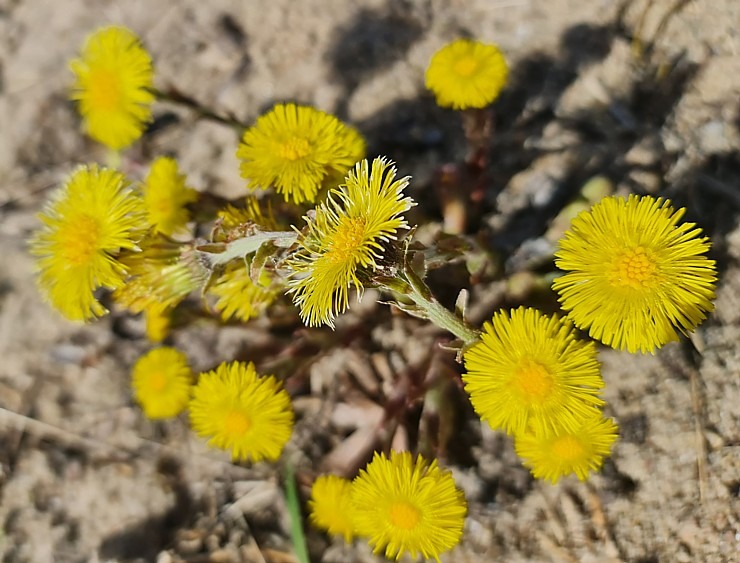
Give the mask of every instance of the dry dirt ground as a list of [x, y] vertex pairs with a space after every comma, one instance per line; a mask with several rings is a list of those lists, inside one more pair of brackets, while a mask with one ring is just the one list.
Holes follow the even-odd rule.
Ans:
[[[79, 121], [65, 94], [71, 78], [66, 65], [91, 29], [110, 22], [127, 25], [140, 35], [156, 60], [158, 86], [176, 86], [205, 103], [249, 121], [277, 100], [298, 100], [337, 113], [367, 135], [371, 154], [386, 154], [414, 178], [412, 190], [426, 221], [440, 219], [431, 184], [436, 168], [465, 154], [458, 115], [436, 108], [423, 87], [423, 72], [431, 54], [445, 42], [464, 34], [500, 44], [512, 63], [511, 83], [496, 105], [497, 122], [476, 230], [485, 234], [504, 267], [503, 274], [482, 279], [473, 289], [471, 315], [479, 323], [499, 307], [533, 301], [535, 293], [513, 289], [512, 274], [529, 269], [527, 259], [561, 208], [589, 178], [600, 174], [622, 192], [650, 193], [672, 197], [709, 234], [720, 272], [716, 311], [691, 342], [671, 344], [652, 357], [601, 350], [609, 414], [618, 420], [622, 435], [603, 471], [585, 484], [568, 478], [556, 486], [534, 482], [515, 456], [509, 440], [483, 427], [462, 400], [450, 448], [438, 450], [468, 497], [469, 513], [462, 543], [443, 562], [510, 561], [740, 561], [740, 233], [737, 222], [740, 205], [740, 3], [736, 0], [657, 1], [647, 1], [581, 0], [243, 0], [182, 1], [0, 0], [0, 553], [6, 562], [151, 561], [293, 561], [283, 491], [274, 466], [237, 467], [190, 436], [184, 419], [153, 425], [133, 403], [127, 380], [130, 366], [148, 347], [140, 321], [117, 314], [85, 327], [62, 320], [39, 299], [25, 245], [47, 193], [78, 163], [105, 160], [105, 152], [79, 134]], [[417, 366], [444, 335], [377, 304], [371, 294], [342, 321], [343, 347], [326, 347], [324, 331], [277, 330], [266, 320], [218, 329], [213, 323], [197, 323], [175, 332], [173, 343], [187, 352], [198, 371], [223, 360], [255, 358], [265, 368], [286, 369], [282, 351], [296, 334], [310, 342], [313, 358], [292, 388], [299, 422], [288, 452], [297, 462], [302, 495], [316, 472], [328, 469], [352, 471], [358, 459], [346, 459], [377, 421], [378, 407], [357, 398], [357, 387], [389, 386], [399, 372]], [[156, 106], [157, 124], [124, 158], [123, 167], [136, 176], [154, 154], [175, 154], [197, 189], [229, 197], [242, 196], [233, 131], [174, 107]], [[311, 560], [330, 562], [376, 561], [364, 543], [347, 547], [309, 529]], [[443, 297], [471, 284], [454, 264], [431, 280]], [[442, 351], [431, 355], [444, 369], [459, 370], [450, 355]], [[395, 445], [416, 439], [397, 431]], [[410, 414], [423, 427], [427, 411]]]

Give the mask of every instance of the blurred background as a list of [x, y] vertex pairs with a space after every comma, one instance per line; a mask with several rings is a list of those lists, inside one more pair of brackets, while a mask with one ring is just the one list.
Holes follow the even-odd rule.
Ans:
[[[621, 437], [602, 472], [586, 483], [567, 479], [555, 486], [533, 481], [514, 453], [510, 441], [466, 414], [445, 460], [469, 501], [464, 541], [443, 561], [733, 561], [740, 549], [740, 265], [740, 158], [740, 4], [735, 0], [400, 0], [293, 0], [213, 1], [0, 0], [0, 553], [6, 562], [158, 561], [293, 562], [282, 486], [272, 466], [239, 467], [190, 436], [185, 419], [155, 424], [145, 418], [130, 396], [129, 369], [148, 348], [142, 321], [115, 313], [89, 326], [67, 322], [41, 301], [25, 244], [50, 191], [79, 163], [106, 161], [105, 149], [84, 137], [68, 91], [72, 77], [67, 65], [92, 30], [113, 22], [137, 32], [154, 58], [157, 87], [179, 89], [205, 104], [250, 122], [276, 102], [289, 100], [314, 105], [356, 126], [367, 138], [369, 156], [383, 154], [396, 161], [401, 175], [413, 175], [410, 193], [432, 220], [442, 220], [433, 185], [441, 167], [466, 155], [460, 115], [437, 107], [424, 86], [424, 71], [433, 52], [461, 35], [499, 44], [511, 66], [510, 83], [494, 105], [496, 129], [489, 149], [480, 214], [471, 228], [486, 233], [498, 253], [502, 275], [478, 284], [471, 294], [471, 315], [479, 323], [499, 307], [521, 303], [527, 290], [511, 285], [563, 208], [594, 176], [617, 192], [670, 197], [711, 238], [720, 273], [716, 311], [690, 342], [668, 344], [657, 355], [637, 356], [602, 349], [608, 413], [619, 422]], [[373, 321], [376, 330], [348, 331], [345, 345], [324, 350], [317, 336], [315, 359], [305, 368], [305, 385], [292, 389], [298, 421], [293, 442], [303, 494], [316, 472], [334, 469], [351, 448], [346, 442], [378, 415], [375, 406], [346, 400], [342, 392], [411, 366], [436, 345], [439, 333], [412, 319], [392, 315], [369, 296], [349, 313], [346, 328]], [[150, 131], [122, 157], [126, 172], [141, 175], [155, 155], [175, 155], [193, 188], [235, 199], [246, 194], [235, 154], [238, 137], [228, 127], [199, 120], [185, 108], [158, 104]], [[293, 336], [273, 333], [268, 319], [241, 326], [196, 323], [175, 332], [171, 341], [188, 355], [195, 370], [212, 369], [219, 361], [257, 357], [266, 365]], [[312, 561], [376, 561], [365, 544], [347, 546], [307, 530]], [[470, 283], [460, 272], [450, 271], [432, 279], [443, 296]], [[448, 354], [440, 361], [457, 370]]]

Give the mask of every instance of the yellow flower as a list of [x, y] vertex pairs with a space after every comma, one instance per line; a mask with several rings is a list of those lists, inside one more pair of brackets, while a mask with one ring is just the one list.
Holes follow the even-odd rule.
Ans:
[[325, 530], [332, 535], [340, 535], [344, 537], [345, 542], [351, 542], [354, 529], [350, 496], [352, 484], [349, 480], [333, 475], [322, 475], [317, 478], [312, 486], [311, 497], [309, 501], [310, 517], [312, 524], [320, 529]]
[[335, 117], [311, 107], [288, 104], [278, 104], [266, 114], [257, 119], [256, 123], [246, 131], [236, 154], [241, 161], [241, 176], [249, 181], [251, 188], [266, 189], [273, 186], [288, 201], [299, 203], [305, 201], [314, 202], [325, 181], [338, 175], [343, 176], [365, 153], [364, 140], [355, 130], [345, 125]]
[[123, 284], [127, 268], [117, 259], [120, 249], [134, 249], [145, 224], [141, 202], [130, 189], [127, 180], [120, 172], [92, 166], [78, 168], [55, 194], [46, 208], [39, 216], [44, 225], [33, 237], [30, 243], [32, 253], [38, 257], [37, 266], [39, 273], [38, 284], [54, 307], [71, 320], [89, 320], [107, 313], [106, 309], [95, 299], [94, 292], [101, 287], [115, 289]]
[[346, 178], [346, 184], [330, 192], [326, 202], [317, 207], [313, 218], [306, 217], [309, 232], [299, 240], [300, 249], [287, 264], [293, 271], [289, 283], [294, 302], [300, 309], [301, 317], [308, 326], [327, 324], [333, 327], [334, 316], [348, 308], [348, 289], [353, 285], [360, 295], [363, 288], [357, 274], [359, 268], [375, 271], [383, 255], [383, 243], [395, 239], [396, 230], [408, 227], [401, 214], [416, 204], [409, 198], [402, 198], [402, 191], [408, 184], [409, 177], [395, 180], [396, 168], [383, 158], [375, 158], [370, 169], [366, 160], [359, 162]]
[[569, 230], [561, 240], [556, 255], [556, 266], [568, 272], [554, 282], [553, 287], [559, 293], [562, 307], [578, 328], [589, 331], [589, 335], [616, 349], [625, 349], [631, 352], [648, 352], [678, 338], [677, 332], [687, 333], [697, 327], [713, 308], [716, 273], [715, 262], [705, 256], [711, 244], [692, 223], [679, 223], [686, 209], [674, 210], [667, 199], [631, 195], [627, 200], [619, 197], [608, 197], [574, 219]]
[[603, 401], [597, 396], [604, 385], [596, 355], [595, 343], [579, 341], [571, 325], [555, 316], [547, 316], [534, 309], [521, 307], [508, 313], [502, 310], [494, 315], [492, 321], [485, 324], [481, 340], [465, 353], [464, 360], [467, 372], [462, 376], [475, 411], [495, 429], [501, 429], [510, 434], [519, 434], [529, 429], [538, 435], [551, 434], [563, 428], [573, 430], [579, 427], [582, 421], [597, 412]]
[[213, 447], [231, 451], [233, 460], [277, 460], [290, 437], [293, 425], [293, 414], [289, 396], [273, 376], [258, 377], [253, 363], [233, 362], [220, 364], [215, 370], [201, 374], [193, 393], [193, 398], [190, 404], [190, 416], [192, 428], [199, 436], [209, 438], [208, 444]]
[[450, 472], [439, 468], [436, 459], [430, 462], [419, 455], [415, 461], [409, 452], [391, 452], [389, 460], [384, 454], [375, 453], [373, 460], [361, 471], [352, 484], [351, 497], [356, 531], [358, 535], [366, 536], [377, 554], [383, 550], [386, 557], [399, 559], [405, 552], [416, 558], [419, 552], [426, 558], [439, 559], [439, 555], [457, 545], [461, 540], [467, 507], [463, 493], [457, 488]]
[[[252, 318], [259, 316], [276, 298], [280, 292], [272, 288], [257, 286], [252, 280], [246, 266], [243, 261], [237, 261], [229, 264], [224, 272], [210, 288], [209, 292], [218, 297], [215, 307], [220, 313], [223, 320], [227, 321], [232, 318], [245, 322]], [[263, 274], [261, 281], [270, 282], [268, 274]]]
[[197, 200], [198, 195], [197, 191], [185, 185], [185, 175], [180, 173], [175, 159], [167, 157], [159, 157], [152, 164], [144, 186], [144, 203], [149, 224], [158, 232], [168, 236], [184, 229], [189, 219], [189, 213], [185, 206]]
[[[343, 182], [347, 174], [357, 162], [366, 157], [366, 146], [364, 138], [360, 132], [355, 128], [347, 124], [343, 124], [343, 138], [342, 142], [349, 154], [347, 161], [352, 163], [348, 166], [336, 167], [330, 168], [322, 184], [323, 187], [334, 188]], [[323, 191], [317, 196], [321, 198]]]
[[482, 108], [493, 102], [506, 84], [508, 76], [508, 67], [504, 56], [496, 45], [465, 39], [459, 39], [445, 46], [435, 53], [426, 72], [426, 86], [435, 94], [438, 105], [455, 109]]
[[153, 83], [153, 72], [151, 58], [135, 34], [126, 28], [111, 26], [99, 30], [87, 38], [80, 58], [71, 61], [70, 66], [76, 78], [70, 98], [79, 102], [79, 111], [83, 117], [85, 130], [94, 139], [113, 149], [125, 148], [140, 137], [146, 124], [152, 119], [151, 105], [155, 98], [151, 91]]
[[533, 476], [538, 479], [548, 480], [554, 484], [563, 476], [575, 473], [581, 481], [588, 477], [589, 471], [598, 471], [603, 463], [603, 459], [610, 454], [610, 450], [617, 437], [617, 427], [611, 419], [604, 418], [600, 413], [582, 421], [580, 427], [572, 431], [562, 431], [551, 436], [538, 437], [532, 434], [518, 435], [515, 440], [516, 453], [525, 460], [524, 464], [531, 469]]
[[159, 419], [175, 417], [186, 408], [190, 397], [193, 375], [185, 355], [177, 349], [166, 347], [151, 350], [137, 361], [132, 370], [132, 385], [136, 401], [140, 404], [146, 416], [151, 419]]

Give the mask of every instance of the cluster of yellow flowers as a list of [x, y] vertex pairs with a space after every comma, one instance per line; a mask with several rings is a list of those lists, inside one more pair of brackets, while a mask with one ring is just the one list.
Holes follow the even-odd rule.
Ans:
[[414, 559], [419, 553], [425, 558], [439, 559], [439, 555], [457, 545], [461, 539], [467, 507], [463, 493], [457, 488], [450, 472], [439, 467], [435, 459], [431, 462], [418, 455], [415, 460], [410, 453], [391, 451], [390, 456], [376, 453], [372, 461], [352, 481], [333, 475], [320, 476], [314, 482], [309, 503], [311, 523], [333, 535], [342, 536], [347, 543], [355, 536], [367, 537], [376, 552], [382, 552], [388, 558], [398, 558], [406, 552]]
[[685, 210], [675, 211], [665, 199], [633, 196], [627, 199], [610, 196], [576, 217], [560, 242], [555, 264], [567, 272], [553, 283], [568, 318], [564, 321], [527, 308], [496, 314], [479, 341], [465, 355], [466, 374], [462, 375], [475, 409], [492, 427], [516, 436], [516, 450], [536, 477], [556, 482], [560, 477], [572, 473], [585, 480], [590, 470], [598, 470], [616, 438], [617, 426], [600, 413], [599, 390], [604, 386], [599, 370], [594, 343], [579, 341], [571, 323], [610, 347], [631, 352], [650, 352], [697, 327], [711, 310], [716, 278], [715, 262], [705, 257], [710, 243], [692, 223], [679, 223]]
[[192, 200], [194, 192], [185, 186], [174, 162], [169, 159], [158, 159], [153, 163], [150, 175], [144, 184], [134, 185], [121, 172], [92, 165], [79, 167], [56, 193], [40, 216], [44, 226], [31, 239], [31, 251], [38, 257], [39, 285], [52, 304], [69, 319], [85, 321], [104, 315], [107, 311], [95, 296], [96, 289], [103, 288], [114, 291], [114, 299], [134, 312], [172, 306], [197, 287], [201, 280], [180, 259], [182, 245], [166, 236], [184, 227], [188, 216], [183, 204]]
[[[595, 342], [579, 339], [577, 328], [614, 349], [649, 353], [697, 327], [711, 310], [716, 278], [715, 263], [706, 256], [710, 243], [692, 223], [680, 223], [684, 210], [674, 210], [668, 200], [650, 197], [608, 197], [574, 219], [555, 255], [555, 264], [566, 272], [553, 283], [566, 316], [548, 315], [527, 307], [496, 312], [480, 332], [438, 304], [411, 265], [408, 246], [397, 244], [398, 231], [410, 229], [404, 215], [416, 203], [404, 194], [410, 178], [397, 178], [394, 164], [384, 157], [364, 161], [365, 141], [355, 129], [317, 108], [279, 103], [245, 129], [236, 152], [248, 190], [270, 190], [294, 205], [295, 215], [275, 219], [268, 199], [249, 195], [242, 206], [230, 205], [219, 211], [210, 241], [193, 240], [192, 211], [200, 199], [172, 157], [155, 158], [144, 181], [130, 181], [122, 172], [92, 164], [76, 169], [39, 216], [43, 224], [30, 242], [37, 259], [39, 287], [52, 305], [69, 319], [88, 322], [108, 312], [99, 299], [100, 288], [112, 292], [113, 303], [133, 313], [145, 313], [148, 337], [159, 344], [168, 336], [174, 310], [197, 289], [211, 300], [210, 312], [224, 321], [245, 321], [262, 314], [283, 294], [291, 296], [306, 326], [334, 325], [334, 319], [348, 308], [352, 289], [359, 296], [371, 285], [413, 301], [415, 312], [462, 338], [463, 382], [475, 410], [491, 427], [514, 436], [516, 451], [537, 478], [553, 482], [570, 473], [582, 479], [601, 466], [617, 437], [617, 425], [603, 414], [602, 381]], [[396, 559], [405, 553], [436, 559], [460, 541], [467, 506], [450, 473], [420, 456], [392, 451], [390, 455], [377, 454], [352, 482], [330, 475], [315, 480], [309, 505], [313, 524], [348, 541], [365, 536], [376, 550]], [[188, 409], [192, 430], [239, 461], [277, 461], [291, 436], [294, 419], [289, 395], [274, 376], [259, 376], [253, 363], [231, 362], [194, 376], [182, 351], [159, 346], [140, 358], [131, 372], [133, 393], [147, 418], [171, 418]], [[92, 34], [72, 67], [76, 80], [73, 91], [89, 136], [117, 151], [142, 136], [155, 96], [151, 58], [131, 31], [111, 26]], [[460, 39], [436, 52], [426, 72], [426, 83], [441, 106], [481, 110], [493, 102], [507, 83], [508, 67], [498, 46]], [[305, 226], [287, 228], [302, 217]]]
[[208, 438], [210, 446], [230, 451], [234, 460], [252, 461], [277, 460], [292, 433], [293, 419], [290, 397], [273, 376], [259, 376], [253, 363], [235, 362], [221, 364], [214, 370], [194, 376], [184, 353], [172, 347], [154, 348], [138, 360], [132, 369], [132, 386], [135, 398], [148, 418], [161, 419], [175, 417], [188, 408], [192, 428], [200, 437]]
[[462, 376], [476, 412], [494, 428], [515, 436], [517, 452], [532, 469], [535, 476], [555, 482], [562, 476], [575, 472], [582, 480], [586, 477], [589, 469], [597, 469], [616, 438], [616, 426], [609, 420], [602, 418], [599, 408], [604, 404], [598, 395], [604, 384], [600, 374], [595, 344], [578, 340], [573, 327], [556, 316], [547, 316], [534, 309], [521, 308], [508, 312], [499, 312], [485, 325], [482, 337], [464, 356], [467, 372]]

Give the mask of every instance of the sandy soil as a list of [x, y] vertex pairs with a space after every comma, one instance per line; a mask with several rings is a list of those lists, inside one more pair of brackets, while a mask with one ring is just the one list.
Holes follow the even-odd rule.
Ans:
[[[238, 467], [189, 436], [185, 419], [154, 425], [134, 406], [128, 385], [129, 366], [148, 348], [141, 321], [116, 314], [87, 327], [65, 322], [40, 301], [25, 244], [46, 195], [78, 162], [105, 161], [105, 152], [79, 134], [79, 121], [65, 93], [71, 79], [66, 64], [93, 28], [113, 21], [135, 29], [153, 54], [160, 87], [176, 86], [207, 104], [249, 121], [277, 100], [310, 102], [355, 124], [368, 138], [371, 154], [386, 154], [414, 179], [411, 194], [439, 218], [430, 183], [437, 167], [465, 154], [458, 116], [435, 107], [423, 88], [423, 73], [431, 54], [445, 42], [464, 34], [500, 44], [512, 63], [512, 81], [496, 105], [497, 124], [479, 225], [498, 250], [505, 273], [473, 288], [471, 314], [479, 323], [499, 307], [553, 296], [524, 295], [504, 280], [525, 265], [560, 209], [596, 174], [610, 180], [617, 191], [659, 194], [673, 198], [710, 235], [721, 272], [716, 311], [691, 342], [669, 345], [652, 357], [601, 350], [609, 411], [619, 422], [622, 436], [603, 472], [584, 484], [568, 478], [556, 486], [534, 482], [515, 456], [509, 440], [485, 428], [461, 403], [455, 443], [442, 458], [465, 491], [471, 508], [462, 544], [442, 560], [449, 562], [506, 561], [740, 561], [740, 232], [736, 221], [740, 200], [740, 4], [735, 0], [663, 1], [645, 2], [554, 0], [361, 0], [183, 1], [0, 0], [0, 551], [7, 562], [150, 561], [292, 561], [284, 494], [273, 466]], [[359, 399], [361, 387], [388, 392], [404, 369], [417, 369], [443, 335], [373, 302], [370, 294], [341, 322], [348, 346], [328, 350], [319, 336], [304, 336], [316, 352], [293, 392], [299, 422], [288, 453], [297, 461], [302, 492], [319, 470], [352, 470], [354, 448], [377, 420], [378, 406]], [[175, 154], [197, 189], [232, 198], [244, 193], [235, 157], [236, 135], [221, 125], [197, 121], [184, 109], [159, 105], [156, 128], [124, 158], [123, 167], [135, 177], [154, 154]], [[264, 318], [248, 325], [221, 328], [199, 323], [177, 331], [173, 340], [200, 370], [233, 358], [256, 358], [261, 365], [280, 369], [280, 353], [294, 335], [272, 330]], [[311, 560], [328, 562], [376, 561], [365, 544], [345, 546], [309, 529]], [[465, 273], [453, 265], [431, 279], [442, 297], [470, 284]], [[458, 369], [448, 353], [431, 354], [444, 369]], [[414, 437], [396, 433], [394, 444], [408, 443]], [[427, 413], [414, 414], [423, 428]]]

